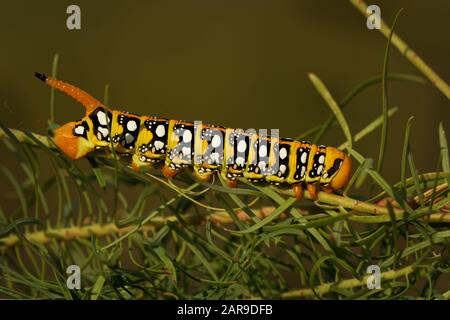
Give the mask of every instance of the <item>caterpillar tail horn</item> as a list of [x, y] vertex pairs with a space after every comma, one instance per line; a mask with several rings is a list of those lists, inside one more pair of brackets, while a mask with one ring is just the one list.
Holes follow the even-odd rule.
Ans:
[[[62, 125], [54, 130], [54, 140], [56, 144], [70, 159], [75, 160], [83, 157], [93, 150], [94, 150], [95, 146], [89, 138], [88, 140], [88, 132], [89, 128], [87, 124], [82, 123], [75, 121], [70, 122]], [[86, 116], [96, 108], [102, 104], [96, 99], [84, 91], [72, 85], [56, 79], [49, 77], [44, 74], [35, 72], [35, 76], [40, 80], [44, 82], [51, 87], [61, 91], [81, 103], [85, 107]], [[80, 124], [83, 128], [81, 129], [86, 136], [85, 137], [79, 136], [74, 134], [76, 127], [80, 127], [78, 130], [81, 130]]]
[[77, 87], [65, 82], [49, 77], [42, 73], [34, 72], [35, 76], [39, 79], [44, 82], [48, 85], [66, 94], [74, 99], [83, 105], [87, 114], [94, 110], [94, 109], [100, 105], [102, 105], [101, 102], [96, 99], [86, 92], [82, 90]]

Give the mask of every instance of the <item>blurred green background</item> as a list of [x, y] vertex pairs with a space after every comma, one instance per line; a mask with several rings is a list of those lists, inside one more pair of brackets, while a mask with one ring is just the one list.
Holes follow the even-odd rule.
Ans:
[[[372, 76], [381, 74], [386, 40], [378, 31], [366, 29], [366, 20], [348, 1], [135, 1], [131, 2], [93, 1], [2, 1], [0, 13], [0, 55], [1, 75], [0, 79], [1, 121], [8, 126], [45, 134], [49, 115], [49, 89], [33, 77], [33, 71], [50, 73], [54, 53], [60, 54], [58, 78], [77, 85], [102, 100], [105, 83], [110, 85], [110, 107], [137, 113], [178, 119], [195, 120], [241, 128], [279, 128], [281, 136], [293, 137], [324, 121], [329, 116], [329, 109], [308, 80], [307, 73], [314, 72], [324, 81], [336, 99], [340, 99], [356, 84]], [[435, 170], [439, 151], [437, 126], [441, 120], [450, 132], [450, 106], [447, 98], [428, 82], [424, 85], [393, 81], [389, 86], [390, 105], [400, 107], [400, 111], [390, 120], [386, 158], [383, 173], [390, 182], [398, 181], [405, 124], [410, 115], [415, 116], [412, 129], [412, 145], [417, 167], [422, 172]], [[420, 1], [370, 1], [381, 6], [382, 17], [390, 24], [399, 7], [405, 9], [398, 21], [396, 31], [445, 81], [449, 81], [450, 53], [448, 18], [450, 14], [450, 3], [446, 0]], [[352, 131], [356, 133], [381, 113], [381, 88], [378, 84], [357, 97], [344, 111]], [[83, 113], [81, 106], [61, 94], [56, 95], [56, 121], [61, 124], [79, 118]], [[393, 48], [391, 52], [390, 72], [420, 73]], [[378, 157], [379, 131], [355, 146], [366, 157]], [[66, 25], [66, 9], [72, 3], [81, 7], [81, 30], [67, 30]], [[331, 146], [340, 144], [345, 138], [336, 126], [320, 142]]]

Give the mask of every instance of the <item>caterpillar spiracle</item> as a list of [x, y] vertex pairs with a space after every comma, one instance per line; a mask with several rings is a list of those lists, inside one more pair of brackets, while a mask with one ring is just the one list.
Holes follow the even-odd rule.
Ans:
[[329, 192], [338, 191], [347, 185], [351, 175], [351, 160], [349, 156], [336, 148], [283, 138], [266, 136], [246, 131], [218, 126], [198, 124], [191, 122], [143, 116], [111, 109], [84, 91], [72, 85], [36, 72], [35, 76], [50, 86], [63, 92], [81, 103], [85, 109], [85, 115], [82, 119], [64, 124], [54, 131], [54, 142], [72, 160], [80, 159], [96, 149], [113, 149], [119, 154], [131, 156], [133, 169], [139, 171], [161, 164], [164, 177], [173, 177], [186, 167], [192, 167], [195, 175], [199, 180], [208, 181], [217, 171], [230, 187], [236, 187], [238, 178], [243, 177], [252, 182], [266, 182], [278, 185], [291, 185], [297, 198], [301, 198], [305, 184], [311, 197], [316, 198], [319, 189]]

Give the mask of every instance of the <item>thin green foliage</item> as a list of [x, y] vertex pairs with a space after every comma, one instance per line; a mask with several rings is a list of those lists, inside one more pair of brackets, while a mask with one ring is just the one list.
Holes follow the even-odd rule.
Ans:
[[[57, 91], [53, 88], [51, 88], [50, 93], [50, 107], [49, 124], [52, 125], [55, 121], [55, 112], [54, 114], [55, 106], [55, 91]], [[53, 78], [57, 78], [57, 73], [59, 57], [59, 54], [56, 53], [53, 58], [52, 66], [52, 70], [51, 74]]]
[[351, 133], [347, 122], [341, 110], [336, 102], [328, 90], [320, 79], [314, 74], [310, 73], [309, 76], [311, 82], [313, 83], [317, 90], [322, 96], [330, 108], [332, 112], [336, 118], [343, 131], [347, 141], [347, 147], [351, 150], [353, 142]]
[[392, 37], [397, 19], [403, 9], [400, 9], [397, 13], [394, 18], [393, 24], [387, 41], [384, 58], [383, 66], [382, 89], [382, 110], [383, 120], [381, 134], [380, 139], [380, 143], [379, 154], [377, 164], [377, 171], [380, 172], [382, 168], [386, 146], [387, 139], [388, 121], [388, 107], [389, 103], [388, 98], [388, 87], [387, 83], [388, 68], [390, 47], [391, 43]]
[[[439, 125], [439, 138], [441, 151], [442, 167], [444, 172], [449, 173], [450, 173], [450, 167], [449, 150], [445, 131], [444, 130], [442, 122]], [[450, 176], [447, 176], [447, 185], [450, 186]], [[449, 196], [450, 198], [450, 193]]]

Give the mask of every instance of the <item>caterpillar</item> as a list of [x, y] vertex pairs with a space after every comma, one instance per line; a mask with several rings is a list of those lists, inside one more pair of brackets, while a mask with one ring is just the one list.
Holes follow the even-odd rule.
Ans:
[[215, 173], [219, 173], [230, 187], [236, 187], [238, 178], [243, 177], [252, 182], [266, 182], [278, 185], [287, 185], [292, 187], [296, 198], [301, 199], [305, 185], [311, 197], [316, 200], [319, 190], [335, 193], [347, 185], [351, 175], [351, 158], [343, 152], [335, 148], [287, 138], [278, 138], [246, 131], [211, 125], [204, 125], [200, 123], [143, 116], [127, 112], [112, 110], [84, 91], [70, 84], [36, 72], [36, 77], [51, 87], [61, 91], [81, 103], [85, 109], [85, 115], [82, 119], [64, 124], [54, 131], [54, 143], [72, 160], [80, 159], [96, 149], [113, 149], [117, 154], [131, 156], [131, 166], [135, 171], [145, 170], [162, 164], [162, 172], [165, 177], [171, 178], [187, 167], [192, 167], [197, 178], [203, 181], [209, 181]]

